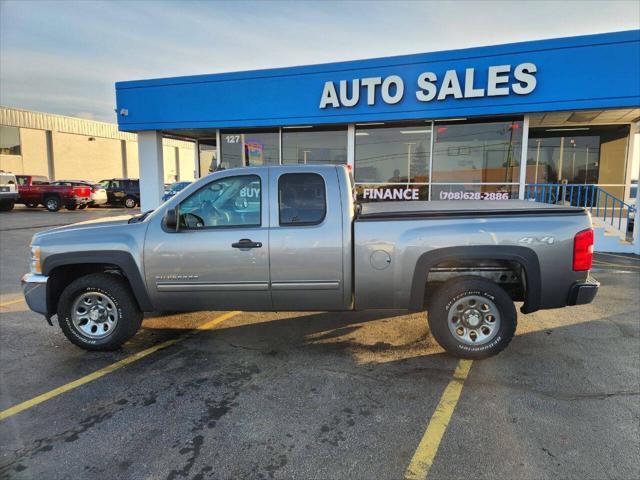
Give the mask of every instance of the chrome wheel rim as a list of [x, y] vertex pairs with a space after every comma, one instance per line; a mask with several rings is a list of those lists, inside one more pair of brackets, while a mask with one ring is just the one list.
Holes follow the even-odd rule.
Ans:
[[127, 199], [125, 202], [125, 206], [129, 207], [127, 208], [131, 208], [135, 207], [135, 201], [132, 199]]
[[106, 337], [112, 333], [119, 320], [119, 315], [114, 301], [108, 296], [101, 292], [90, 291], [82, 294], [76, 299], [72, 306], [71, 314], [73, 326], [85, 336], [94, 339], [100, 339]]
[[57, 206], [57, 201], [52, 199], [49, 199], [47, 202], [47, 206], [51, 209], [56, 208]]
[[449, 310], [448, 315], [448, 326], [451, 333], [455, 339], [467, 345], [479, 346], [491, 342], [499, 331], [501, 318], [498, 309], [493, 301], [485, 297], [474, 295], [470, 295], [461, 298], [455, 301]]

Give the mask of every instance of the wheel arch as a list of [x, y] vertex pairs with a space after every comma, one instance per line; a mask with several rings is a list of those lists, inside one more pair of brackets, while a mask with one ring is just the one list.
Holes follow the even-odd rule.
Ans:
[[140, 309], [144, 311], [152, 311], [153, 307], [147, 292], [145, 283], [136, 263], [130, 253], [115, 251], [96, 251], [92, 252], [79, 252], [54, 254], [46, 257], [43, 262], [43, 274], [49, 276], [47, 287], [47, 308], [49, 312], [55, 312], [57, 299], [64, 288], [72, 281], [87, 274], [101, 272], [112, 272], [121, 274], [128, 283]]
[[531, 248], [520, 246], [512, 246], [493, 245], [489, 246], [475, 246], [449, 247], [432, 250], [421, 255], [417, 261], [412, 280], [409, 305], [409, 309], [413, 311], [424, 310], [424, 295], [429, 273], [432, 268], [440, 263], [452, 260], [486, 260], [490, 259], [511, 261], [520, 265], [524, 272], [526, 288], [524, 306], [520, 309], [524, 313], [532, 313], [540, 308], [541, 300], [541, 274], [539, 260], [537, 255]]

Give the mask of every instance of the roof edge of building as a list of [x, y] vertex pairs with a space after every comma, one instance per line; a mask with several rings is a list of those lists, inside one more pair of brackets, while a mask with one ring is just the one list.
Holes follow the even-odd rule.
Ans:
[[[137, 142], [137, 133], [119, 131], [117, 124], [45, 112], [41, 112], [10, 106], [0, 105], [0, 125], [41, 130], [46, 130], [86, 136]], [[163, 140], [163, 145], [184, 148], [193, 149], [193, 143], [169, 138]]]

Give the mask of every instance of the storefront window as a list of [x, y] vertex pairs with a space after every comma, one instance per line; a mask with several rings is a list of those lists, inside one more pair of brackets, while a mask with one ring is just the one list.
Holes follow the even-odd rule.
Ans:
[[379, 183], [383, 182], [394, 183], [427, 183], [429, 179], [429, 167], [431, 144], [431, 122], [419, 124], [412, 123], [402, 125], [356, 126], [355, 149], [355, 181], [359, 183]]
[[221, 139], [221, 166], [224, 168], [232, 168], [246, 166], [279, 165], [279, 131], [251, 130], [244, 130], [242, 131], [223, 131], [220, 133]]
[[326, 129], [318, 127], [309, 128], [305, 127], [294, 127], [290, 128], [284, 127], [282, 131], [282, 164], [347, 164], [347, 127]]
[[583, 184], [618, 184], [623, 186], [626, 162], [629, 127], [625, 125], [610, 126], [574, 127], [535, 129], [530, 130], [527, 158], [527, 171], [526, 182], [539, 184], [554, 183]]
[[15, 127], [7, 126], [0, 126], [0, 154], [5, 155], [21, 155], [21, 151], [20, 138], [19, 128]]
[[440, 183], [518, 183], [519, 168], [521, 157], [522, 121], [510, 121], [471, 123], [435, 123], [433, 155], [433, 182]]

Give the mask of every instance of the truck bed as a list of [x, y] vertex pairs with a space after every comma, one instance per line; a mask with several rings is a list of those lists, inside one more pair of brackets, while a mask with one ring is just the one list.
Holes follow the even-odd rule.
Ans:
[[461, 200], [450, 200], [446, 201], [426, 201], [404, 202], [400, 201], [388, 202], [373, 202], [361, 204], [356, 218], [360, 220], [416, 218], [453, 217], [484, 216], [511, 216], [534, 215], [577, 215], [584, 214], [585, 210], [581, 207], [554, 205], [522, 200], [487, 201]]

